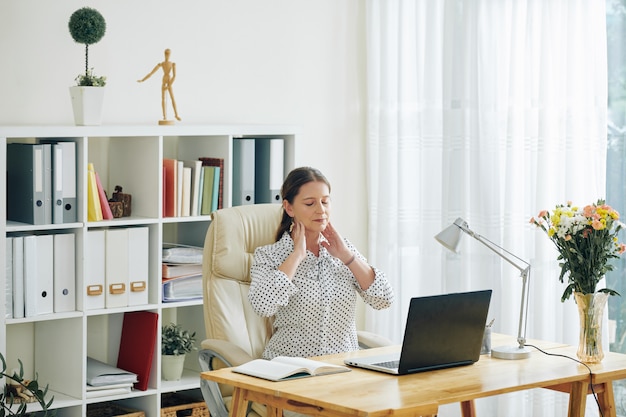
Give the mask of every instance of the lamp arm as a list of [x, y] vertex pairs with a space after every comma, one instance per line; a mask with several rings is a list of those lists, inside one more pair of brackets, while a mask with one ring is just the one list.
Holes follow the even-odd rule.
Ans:
[[[475, 232], [468, 228], [467, 224], [463, 225], [456, 225], [464, 232], [480, 242], [498, 255], [521, 272], [522, 274], [529, 266], [529, 264], [507, 250]], [[517, 261], [523, 264], [523, 266], [516, 262]]]
[[522, 295], [520, 309], [520, 315], [518, 331], [518, 335], [517, 339], [520, 349], [524, 347], [526, 343], [526, 333], [528, 312], [529, 294], [530, 266], [530, 265], [521, 272], [522, 284]]
[[[518, 334], [517, 339], [520, 349], [523, 348], [526, 342], [526, 332], [528, 311], [529, 289], [530, 269], [530, 265], [517, 256], [489, 240], [469, 229], [468, 225], [464, 221], [454, 223], [464, 232], [477, 240], [497, 254], [503, 259], [520, 271], [520, 275], [522, 279], [522, 295], [520, 307], [520, 315], [518, 327]], [[525, 266], [521, 266], [516, 261], [521, 263]]]

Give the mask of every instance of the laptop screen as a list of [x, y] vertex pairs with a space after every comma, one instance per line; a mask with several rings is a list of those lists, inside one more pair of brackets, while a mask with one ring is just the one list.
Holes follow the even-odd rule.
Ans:
[[399, 367], [398, 371], [400, 374], [413, 372], [417, 370], [432, 369], [472, 363], [479, 359], [483, 335], [488, 313], [492, 290], [483, 290], [481, 291], [467, 292], [412, 298], [410, 303]]

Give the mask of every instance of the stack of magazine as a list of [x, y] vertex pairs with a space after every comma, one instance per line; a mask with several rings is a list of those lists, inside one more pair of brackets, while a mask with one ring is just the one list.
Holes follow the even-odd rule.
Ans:
[[199, 247], [185, 245], [164, 243], [162, 254], [162, 268], [163, 302], [171, 302], [198, 299], [202, 299], [202, 258], [203, 248]]
[[87, 356], [87, 379], [86, 396], [89, 398], [125, 394], [132, 391], [134, 383], [138, 382], [137, 374], [124, 370]]

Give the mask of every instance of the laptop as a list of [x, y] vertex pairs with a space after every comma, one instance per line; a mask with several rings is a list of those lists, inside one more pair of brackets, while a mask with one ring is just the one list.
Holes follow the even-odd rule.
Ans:
[[401, 352], [393, 354], [344, 359], [346, 365], [399, 375], [471, 364], [479, 359], [486, 322], [491, 298], [492, 290], [477, 291], [411, 298]]

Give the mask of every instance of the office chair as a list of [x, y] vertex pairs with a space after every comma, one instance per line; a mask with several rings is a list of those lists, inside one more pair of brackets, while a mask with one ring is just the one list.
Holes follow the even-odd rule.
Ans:
[[[260, 357], [272, 333], [272, 323], [270, 319], [258, 316], [253, 310], [248, 300], [248, 294], [250, 282], [250, 271], [254, 250], [259, 246], [275, 242], [275, 234], [282, 216], [282, 204], [258, 204], [232, 207], [215, 211], [205, 239], [203, 258], [203, 291], [206, 340], [202, 341], [199, 353], [200, 368], [205, 371], [238, 365]], [[232, 387], [201, 379], [201, 390], [212, 417], [227, 417], [232, 394]], [[362, 347], [382, 346], [391, 344], [390, 340], [375, 334], [359, 331], [359, 342]], [[253, 402], [248, 412], [249, 417], [265, 417], [265, 406]]]

